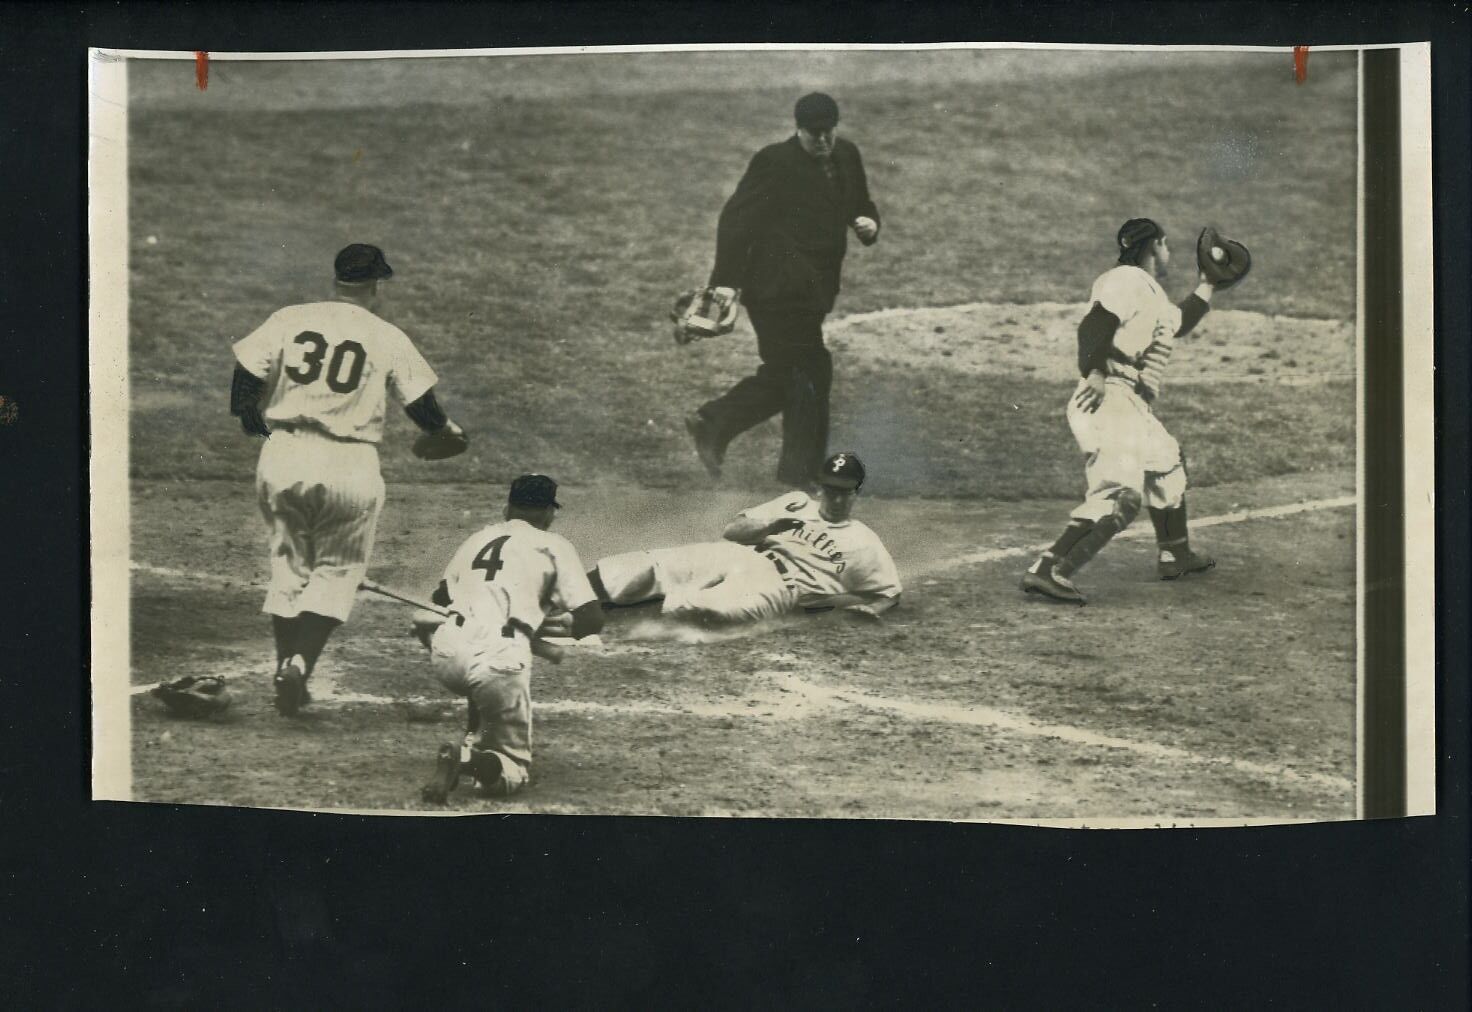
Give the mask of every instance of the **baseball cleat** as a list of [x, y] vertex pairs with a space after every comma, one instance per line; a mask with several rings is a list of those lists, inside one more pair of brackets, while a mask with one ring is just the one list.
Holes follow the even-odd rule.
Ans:
[[706, 419], [697, 412], [686, 415], [685, 426], [694, 442], [697, 456], [711, 478], [720, 478], [723, 460], [721, 454], [710, 435]]
[[434, 778], [420, 790], [422, 801], [435, 804], [445, 804], [450, 793], [455, 789], [461, 775], [461, 747], [453, 743], [448, 743], [440, 746], [437, 754]]
[[1024, 574], [1020, 587], [1025, 593], [1042, 595], [1053, 600], [1082, 606], [1086, 603], [1086, 599], [1077, 588], [1065, 577], [1060, 576], [1050, 570], [1043, 573], [1028, 572]]
[[311, 700], [306, 687], [306, 676], [299, 658], [291, 657], [284, 662], [275, 674], [273, 682], [275, 693], [274, 706], [282, 716], [292, 716]]
[[1157, 565], [1157, 572], [1161, 580], [1173, 580], [1190, 573], [1204, 572], [1215, 567], [1215, 561], [1210, 555], [1188, 551], [1178, 554], [1167, 552], [1162, 553]]

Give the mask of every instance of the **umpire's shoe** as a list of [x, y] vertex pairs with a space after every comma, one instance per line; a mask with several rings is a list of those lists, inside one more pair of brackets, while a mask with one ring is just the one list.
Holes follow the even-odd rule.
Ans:
[[685, 427], [693, 440], [698, 457], [712, 479], [718, 479], [721, 475], [723, 460], [723, 455], [717, 445], [708, 420], [698, 412], [693, 412], [685, 417]]
[[1157, 564], [1158, 577], [1162, 580], [1173, 580], [1190, 573], [1204, 572], [1215, 567], [1215, 561], [1211, 556], [1187, 550], [1180, 552], [1162, 551]]
[[1050, 599], [1081, 606], [1086, 604], [1086, 598], [1067, 578], [1058, 575], [1049, 568], [1041, 572], [1028, 572], [1024, 574], [1020, 587], [1025, 593], [1042, 595]]
[[275, 693], [274, 705], [279, 714], [286, 716], [293, 716], [311, 700], [306, 685], [306, 676], [302, 659], [296, 655], [284, 660], [275, 675], [273, 682]]
[[445, 804], [458, 783], [461, 771], [461, 746], [455, 743], [448, 743], [440, 746], [436, 759], [436, 765], [433, 779], [421, 789], [421, 797], [423, 801], [435, 804]]

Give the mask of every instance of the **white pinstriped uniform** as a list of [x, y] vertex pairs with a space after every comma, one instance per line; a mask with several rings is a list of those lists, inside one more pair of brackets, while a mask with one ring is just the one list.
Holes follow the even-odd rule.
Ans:
[[[1071, 513], [1073, 519], [1099, 521], [1114, 511], [1115, 497], [1122, 487], [1141, 492], [1145, 504], [1155, 509], [1179, 507], [1187, 485], [1179, 446], [1137, 391], [1133, 380], [1113, 375], [1106, 378], [1104, 399], [1095, 411], [1084, 412], [1071, 396], [1066, 415], [1079, 448], [1087, 455], [1086, 468], [1088, 491], [1084, 502]], [[1136, 266], [1120, 265], [1105, 272], [1094, 282], [1089, 304], [1098, 303], [1121, 321], [1112, 341], [1115, 349], [1134, 360], [1155, 343], [1167, 357], [1181, 323], [1181, 312], [1150, 273]]]
[[463, 542], [445, 569], [444, 579], [453, 610], [464, 617], [464, 624], [442, 623], [430, 642], [434, 674], [446, 687], [473, 700], [481, 715], [478, 748], [499, 754], [505, 790], [514, 792], [527, 782], [532, 740], [530, 686], [532, 659], [529, 636], [549, 613], [574, 610], [596, 599], [575, 547], [565, 538], [516, 519], [485, 527]]
[[259, 505], [270, 529], [271, 581], [262, 610], [287, 618], [308, 611], [345, 621], [351, 613], [359, 581], [365, 576], [384, 494], [377, 449], [382, 436], [387, 391], [406, 403], [416, 400], [436, 383], [435, 373], [402, 331], [357, 304], [333, 300], [285, 307], [232, 347], [239, 365], [268, 385], [264, 417], [273, 432], [261, 450], [256, 473]]

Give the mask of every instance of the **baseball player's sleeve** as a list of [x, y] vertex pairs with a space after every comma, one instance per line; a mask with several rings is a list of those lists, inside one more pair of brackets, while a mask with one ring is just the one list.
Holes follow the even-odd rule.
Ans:
[[810, 503], [810, 497], [803, 493], [787, 493], [774, 499], [742, 511], [739, 515], [754, 520], [765, 522], [796, 515]]
[[437, 377], [430, 365], [406, 335], [394, 328], [395, 339], [387, 381], [395, 396], [406, 405], [415, 402], [436, 384]]
[[1138, 272], [1115, 269], [1107, 272], [1099, 278], [1091, 294], [1093, 302], [1115, 317], [1121, 325], [1128, 323], [1141, 309], [1148, 290], [1145, 286], [1143, 275]]
[[556, 579], [552, 594], [552, 604], [556, 610], [572, 611], [597, 599], [575, 547], [563, 537], [552, 542], [549, 549], [556, 571]]
[[724, 206], [718, 220], [715, 262], [709, 280], [711, 287], [743, 288], [750, 249], [758, 234], [775, 210], [776, 175], [771, 156], [764, 148], [753, 157], [737, 187]]
[[1120, 324], [1120, 319], [1097, 301], [1080, 323], [1078, 330], [1078, 367], [1081, 376], [1087, 377], [1092, 371], [1105, 369], [1114, 335]]
[[1210, 309], [1209, 303], [1193, 292], [1177, 306], [1180, 312], [1181, 321], [1175, 336], [1182, 337], [1189, 333], [1204, 317]]
[[849, 559], [850, 564], [840, 576], [846, 590], [856, 593], [874, 594], [883, 597], [896, 598], [903, 592], [897, 568], [889, 552], [873, 532], [869, 531], [863, 549], [854, 557]]
[[262, 380], [268, 379], [281, 358], [285, 332], [290, 327], [279, 310], [266, 320], [262, 325], [245, 337], [234, 343], [232, 349], [238, 364], [253, 376]]
[[[857, 147], [853, 146], [855, 178], [858, 198], [855, 214], [871, 218], [882, 230], [882, 222], [876, 205], [870, 195], [862, 159]], [[868, 246], [876, 243], [880, 232], [876, 231], [874, 235], [866, 240], [860, 237], [861, 244]]]

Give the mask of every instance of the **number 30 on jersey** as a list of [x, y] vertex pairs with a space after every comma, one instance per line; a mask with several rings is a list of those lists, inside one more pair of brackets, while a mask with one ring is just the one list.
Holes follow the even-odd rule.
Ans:
[[294, 344], [305, 347], [299, 364], [288, 366], [283, 370], [289, 378], [301, 385], [310, 385], [323, 376], [326, 360], [325, 379], [328, 387], [335, 392], [345, 394], [354, 391], [360, 383], [366, 359], [366, 352], [362, 345], [352, 340], [345, 340], [333, 347], [329, 359], [327, 355], [329, 346], [325, 337], [318, 332], [306, 331], [295, 336]]

